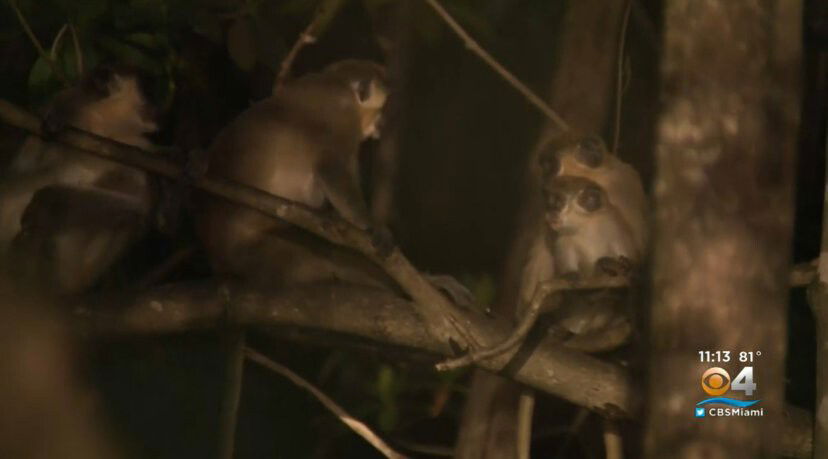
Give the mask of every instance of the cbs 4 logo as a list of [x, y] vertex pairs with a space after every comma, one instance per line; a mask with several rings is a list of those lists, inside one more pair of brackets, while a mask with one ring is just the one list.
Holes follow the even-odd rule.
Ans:
[[703, 390], [710, 396], [718, 396], [723, 395], [729, 391], [741, 391], [747, 396], [751, 396], [756, 389], [757, 391], [757, 385], [754, 381], [753, 366], [745, 366], [732, 381], [729, 374], [725, 369], [718, 367], [711, 367], [704, 372], [701, 379], [701, 385]]

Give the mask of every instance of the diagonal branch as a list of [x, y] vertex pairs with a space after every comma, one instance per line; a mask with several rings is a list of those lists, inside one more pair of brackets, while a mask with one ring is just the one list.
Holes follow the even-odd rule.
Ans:
[[312, 384], [288, 368], [272, 360], [251, 348], [245, 346], [244, 351], [246, 358], [288, 379], [294, 384], [309, 392], [323, 405], [353, 431], [364, 439], [387, 458], [402, 459], [406, 457], [393, 449], [384, 441], [367, 425], [350, 414], [332, 399]]
[[627, 287], [629, 282], [628, 278], [615, 276], [603, 276], [584, 282], [575, 282], [562, 278], [540, 284], [537, 288], [526, 310], [523, 314], [518, 324], [505, 340], [494, 346], [470, 351], [464, 356], [447, 360], [438, 364], [437, 369], [442, 371], [454, 369], [470, 365], [481, 360], [488, 359], [504, 354], [516, 348], [524, 341], [542, 313], [547, 313], [557, 308], [562, 303], [562, 298], [558, 294], [564, 291], [615, 288]]
[[528, 102], [540, 111], [561, 130], [565, 131], [570, 129], [568, 123], [540, 97], [513, 74], [496, 60], [491, 54], [478, 44], [448, 12], [437, 0], [426, 0], [426, 2], [435, 12], [452, 30], [463, 42], [468, 49], [479, 57], [498, 74], [526, 98]]

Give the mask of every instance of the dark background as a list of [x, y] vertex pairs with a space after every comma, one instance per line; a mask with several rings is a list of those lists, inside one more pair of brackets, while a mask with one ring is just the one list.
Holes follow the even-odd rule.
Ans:
[[[293, 65], [297, 76], [347, 56], [386, 60], [381, 40], [396, 40], [402, 78], [395, 81], [398, 97], [399, 167], [390, 226], [402, 249], [421, 270], [454, 274], [485, 300], [491, 300], [519, 208], [524, 162], [544, 123], [543, 117], [474, 55], [421, 2], [410, 2], [401, 16], [394, 1], [347, 1], [316, 43], [304, 48]], [[43, 0], [20, 2], [20, 9], [41, 41], [49, 46], [63, 23], [75, 24], [87, 64], [119, 59], [139, 66], [148, 74], [152, 94], [163, 115], [163, 128], [154, 141], [186, 150], [208, 146], [215, 132], [250, 103], [267, 95], [282, 57], [312, 16], [316, 1], [254, 1], [94, 0], [86, 2]], [[101, 393], [101, 410], [132, 457], [211, 457], [215, 455], [224, 370], [223, 333], [84, 341], [83, 373]], [[404, 359], [375, 348], [313, 345], [309, 340], [285, 340], [279, 331], [251, 332], [250, 341], [260, 349], [310, 380], [405, 451], [413, 444], [452, 446], [456, 431], [468, 374], [435, 375], [426, 359]], [[376, 455], [306, 393], [272, 373], [248, 363], [244, 378], [235, 457], [372, 457]], [[556, 37], [565, 3], [542, 0], [451, 1], [449, 10], [501, 63], [543, 96], [555, 70]], [[819, 254], [825, 163], [826, 90], [828, 85], [825, 3], [807, 0], [801, 143], [797, 181], [796, 226], [793, 254], [796, 262], [810, 261]], [[653, 173], [652, 148], [653, 125], [658, 106], [659, 1], [634, 1], [627, 41], [627, 58], [619, 156], [635, 165], [648, 184]], [[20, 26], [11, 8], [0, 4], [0, 97], [35, 110], [59, 87]], [[814, 394], [814, 327], [802, 290], [792, 292], [789, 326], [788, 401], [812, 410]], [[173, 230], [157, 231], [102, 282], [100, 289], [124, 288], [193, 238], [186, 214]], [[538, 458], [558, 452], [573, 409], [546, 397], [540, 403], [535, 447]], [[209, 269], [199, 253], [166, 281], [209, 277]], [[4, 165], [23, 135], [2, 125], [0, 129], [0, 158]], [[68, 39], [58, 52], [61, 64], [73, 78], [73, 52]], [[563, 457], [591, 457], [589, 447], [579, 447], [576, 439]], [[366, 146], [366, 164], [376, 155], [377, 143]]]

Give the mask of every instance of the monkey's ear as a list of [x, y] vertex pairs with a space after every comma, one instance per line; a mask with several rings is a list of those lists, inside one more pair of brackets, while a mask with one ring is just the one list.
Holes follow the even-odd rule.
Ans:
[[578, 144], [576, 155], [579, 162], [592, 168], [596, 168], [600, 166], [603, 160], [606, 149], [605, 145], [601, 138], [594, 135], [587, 135]]
[[561, 168], [561, 164], [557, 154], [557, 149], [551, 145], [547, 145], [540, 154], [538, 158], [539, 165], [543, 176], [545, 177], [552, 176], [557, 176]]

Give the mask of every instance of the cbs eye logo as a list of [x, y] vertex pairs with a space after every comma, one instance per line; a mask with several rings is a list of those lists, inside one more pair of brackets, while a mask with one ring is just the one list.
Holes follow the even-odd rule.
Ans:
[[753, 366], [746, 366], [739, 372], [733, 380], [725, 369], [718, 367], [711, 367], [704, 372], [701, 378], [701, 384], [702, 388], [708, 395], [716, 397], [724, 394], [730, 391], [740, 391], [749, 397], [758, 387], [754, 380]]
[[704, 372], [701, 379], [701, 384], [702, 388], [708, 395], [715, 396], [723, 395], [730, 389], [731, 381], [729, 373], [721, 367], [712, 367]]

